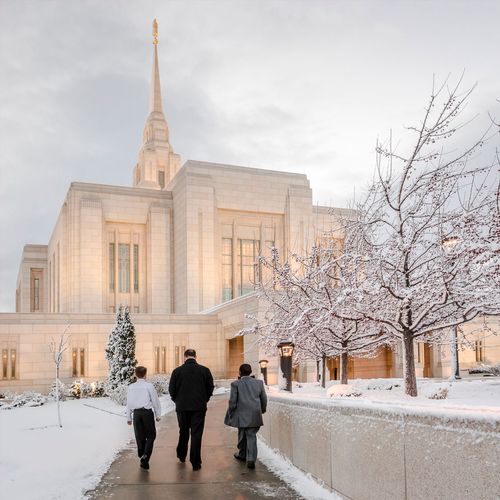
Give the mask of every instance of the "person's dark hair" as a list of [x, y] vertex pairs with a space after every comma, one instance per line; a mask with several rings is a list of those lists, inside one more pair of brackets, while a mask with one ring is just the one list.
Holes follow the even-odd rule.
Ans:
[[192, 357], [196, 358], [196, 351], [193, 349], [186, 349], [184, 353], [184, 357]]
[[252, 373], [252, 369], [250, 364], [242, 364], [239, 369], [239, 372], [241, 376], [248, 376]]
[[145, 377], [147, 372], [147, 368], [143, 366], [137, 366], [135, 369], [135, 374], [137, 378], [143, 378]]

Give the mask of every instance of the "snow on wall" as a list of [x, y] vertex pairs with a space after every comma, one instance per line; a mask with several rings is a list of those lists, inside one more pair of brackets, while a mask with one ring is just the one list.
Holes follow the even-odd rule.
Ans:
[[410, 408], [389, 404], [376, 406], [356, 401], [334, 401], [330, 402], [296, 399], [271, 395], [260, 436], [272, 448], [276, 449], [298, 467], [323, 482], [341, 495], [358, 500], [369, 499], [403, 499], [432, 498], [489, 499], [498, 498], [500, 491], [500, 420], [499, 414], [427, 408]]

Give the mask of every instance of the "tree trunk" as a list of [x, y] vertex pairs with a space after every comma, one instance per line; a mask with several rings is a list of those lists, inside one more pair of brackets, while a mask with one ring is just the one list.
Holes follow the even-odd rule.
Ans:
[[348, 356], [347, 352], [343, 352], [340, 357], [340, 372], [341, 384], [347, 384], [348, 382]]
[[326, 386], [326, 380], [325, 382], [326, 374], [326, 355], [322, 355], [322, 378], [321, 385], [322, 383], [322, 388], [325, 388]]
[[317, 360], [316, 361], [316, 374], [317, 382], [320, 382], [321, 378], [320, 373], [320, 365], [321, 361], [319, 359]]
[[60, 428], [62, 428], [61, 416], [60, 411], [60, 406], [59, 385], [59, 366], [60, 365], [56, 364], [56, 399], [58, 418], [58, 423]]
[[405, 393], [410, 396], [415, 397], [417, 396], [417, 385], [415, 368], [414, 347], [413, 337], [409, 334], [405, 334], [403, 340], [403, 349], [404, 371], [404, 375]]
[[460, 379], [459, 365], [458, 356], [458, 352], [457, 327], [455, 326], [451, 328], [450, 349], [451, 360], [450, 367], [450, 380]]

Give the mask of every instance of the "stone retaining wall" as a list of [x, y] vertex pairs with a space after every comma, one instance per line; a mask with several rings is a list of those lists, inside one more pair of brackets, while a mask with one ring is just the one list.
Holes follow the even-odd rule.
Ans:
[[316, 402], [270, 395], [268, 410], [264, 417], [264, 425], [259, 434], [266, 443], [286, 457], [296, 466], [309, 473], [345, 498], [356, 500], [423, 499], [491, 500], [500, 498], [500, 416], [492, 412], [460, 413], [456, 410], [422, 410], [400, 407], [372, 407], [357, 401]]

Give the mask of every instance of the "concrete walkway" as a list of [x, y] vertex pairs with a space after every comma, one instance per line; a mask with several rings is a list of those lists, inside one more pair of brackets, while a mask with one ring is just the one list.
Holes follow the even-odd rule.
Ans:
[[255, 470], [249, 470], [245, 464], [233, 458], [233, 454], [236, 450], [236, 431], [222, 424], [227, 405], [227, 396], [214, 396], [209, 404], [202, 443], [202, 470], [194, 472], [189, 462], [182, 464], [177, 460], [175, 449], [177, 444], [178, 430], [175, 412], [166, 415], [157, 427], [157, 436], [149, 471], [141, 470], [135, 447], [131, 445], [121, 453], [104, 476], [98, 487], [87, 495], [92, 499], [102, 499], [113, 498], [121, 500], [185, 499], [250, 500], [266, 498], [295, 499], [303, 498], [268, 470], [258, 461]]

